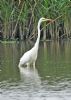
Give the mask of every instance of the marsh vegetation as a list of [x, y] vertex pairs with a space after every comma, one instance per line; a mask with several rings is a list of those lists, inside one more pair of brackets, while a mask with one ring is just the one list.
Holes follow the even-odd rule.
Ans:
[[55, 19], [56, 20], [52, 23], [48, 25], [46, 24], [48, 23], [43, 24], [41, 27], [43, 26], [44, 27], [41, 33], [41, 38], [42, 40], [51, 39], [70, 38], [71, 36], [71, 26], [70, 28], [71, 24], [71, 1], [69, 0], [0, 0], [0, 40], [22, 40], [36, 38], [37, 30], [37, 23], [40, 17], [45, 17], [53, 19]]

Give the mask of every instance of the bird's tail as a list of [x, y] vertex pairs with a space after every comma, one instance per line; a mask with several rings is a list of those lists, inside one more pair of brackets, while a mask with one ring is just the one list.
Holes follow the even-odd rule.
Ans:
[[18, 67], [21, 67], [22, 65], [20, 61]]

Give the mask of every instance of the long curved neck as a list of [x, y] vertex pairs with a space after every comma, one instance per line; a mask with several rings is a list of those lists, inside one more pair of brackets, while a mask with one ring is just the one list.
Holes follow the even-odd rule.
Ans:
[[38, 50], [40, 38], [40, 24], [42, 24], [38, 22], [38, 36], [36, 41], [35, 46], [37, 49]]

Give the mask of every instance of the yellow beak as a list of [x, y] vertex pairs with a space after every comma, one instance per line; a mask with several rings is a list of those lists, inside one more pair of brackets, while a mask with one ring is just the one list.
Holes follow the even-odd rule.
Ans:
[[42, 21], [46, 21], [51, 22], [54, 20], [50, 19], [45, 19]]

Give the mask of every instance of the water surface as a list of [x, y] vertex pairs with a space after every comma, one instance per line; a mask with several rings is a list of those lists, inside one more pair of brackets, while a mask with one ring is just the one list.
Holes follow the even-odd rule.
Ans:
[[71, 100], [71, 41], [50, 41], [46, 42], [40, 42], [39, 52], [38, 54], [38, 58], [36, 63], [36, 67], [34, 70], [32, 66], [28, 69], [25, 67], [21, 68], [23, 67], [18, 68], [19, 59], [23, 54], [25, 52], [31, 48], [33, 48], [32, 47], [34, 43], [30, 43], [26, 42], [27, 43], [22, 42], [14, 43], [8, 43], [6, 44], [0, 43], [0, 100]]

